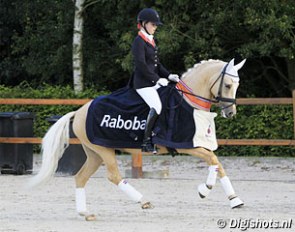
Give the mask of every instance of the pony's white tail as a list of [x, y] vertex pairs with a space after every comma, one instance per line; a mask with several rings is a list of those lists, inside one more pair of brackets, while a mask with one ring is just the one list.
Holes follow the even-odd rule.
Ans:
[[33, 176], [29, 182], [29, 187], [35, 187], [44, 183], [48, 181], [55, 173], [57, 169], [59, 160], [62, 156], [65, 150], [69, 145], [69, 137], [70, 139], [69, 130], [70, 119], [74, 116], [76, 112], [75, 111], [66, 114], [62, 117], [56, 122], [52, 125], [43, 138], [42, 143], [42, 148], [41, 152], [42, 156], [42, 165], [37, 175]]

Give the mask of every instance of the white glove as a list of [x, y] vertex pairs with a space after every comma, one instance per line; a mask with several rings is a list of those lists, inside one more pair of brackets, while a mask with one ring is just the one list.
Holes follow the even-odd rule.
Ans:
[[157, 82], [158, 85], [163, 86], [167, 86], [169, 82], [168, 81], [166, 78], [160, 78]]
[[179, 80], [180, 80], [178, 75], [176, 74], [170, 74], [168, 77], [169, 80], [175, 82], [179, 82]]

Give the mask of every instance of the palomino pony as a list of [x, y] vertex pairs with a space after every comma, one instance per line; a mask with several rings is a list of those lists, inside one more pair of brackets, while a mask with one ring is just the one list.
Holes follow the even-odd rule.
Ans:
[[[76, 190], [76, 211], [87, 220], [94, 220], [96, 216], [87, 212], [86, 201], [85, 186], [90, 177], [93, 175], [103, 162], [106, 166], [109, 180], [134, 201], [140, 204], [143, 209], [152, 208], [152, 204], [144, 200], [143, 195], [122, 178], [119, 172], [114, 148], [105, 147], [93, 144], [89, 140], [87, 136], [85, 127], [88, 109], [90, 105], [89, 102], [76, 111], [68, 113], [58, 120], [49, 130], [43, 139], [42, 146], [42, 165], [38, 174], [32, 177], [31, 182], [31, 186], [36, 186], [49, 180], [54, 174], [58, 165], [58, 161], [62, 156], [64, 151], [69, 144], [69, 123], [73, 117], [73, 129], [75, 134], [80, 141], [87, 155], [87, 159], [82, 167], [75, 176]], [[199, 63], [182, 75], [181, 81], [187, 89], [179, 88], [177, 89], [187, 103], [197, 111], [210, 111], [210, 107], [211, 103], [218, 103], [221, 109], [222, 116], [226, 118], [232, 118], [236, 113], [236, 107], [235, 103], [236, 93], [239, 83], [238, 70], [244, 65], [245, 60], [234, 66], [234, 59], [228, 63], [218, 60], [208, 60]], [[229, 200], [231, 208], [241, 207], [244, 204], [236, 194], [233, 188], [230, 180], [227, 176], [224, 169], [213, 151], [202, 147], [195, 147], [190, 149], [176, 148], [175, 150], [179, 153], [188, 154], [202, 159], [206, 161], [209, 167], [209, 173], [206, 182], [198, 185], [198, 191], [201, 198], [207, 197], [215, 184], [218, 174], [222, 186]], [[116, 148], [118, 150], [133, 154], [138, 154], [141, 150], [126, 148], [122, 149]], [[157, 144], [158, 150], [158, 154], [168, 153], [167, 148]], [[209, 108], [203, 107], [209, 104]]]

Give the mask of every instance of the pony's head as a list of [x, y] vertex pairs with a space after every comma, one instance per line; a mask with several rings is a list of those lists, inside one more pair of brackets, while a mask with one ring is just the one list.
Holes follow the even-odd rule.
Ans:
[[228, 63], [218, 60], [214, 60], [202, 61], [182, 75], [181, 81], [178, 85], [179, 89], [181, 89], [181, 85], [187, 86], [185, 91], [182, 89], [181, 91], [185, 93], [189, 90], [189, 95], [194, 96], [195, 100], [187, 95], [187, 100], [189, 104], [198, 109], [210, 111], [211, 103], [218, 103], [221, 109], [221, 113], [223, 117], [228, 118], [233, 117], [236, 113], [236, 94], [239, 84], [239, 78], [238, 71], [244, 64], [246, 60], [244, 60], [238, 64], [234, 66], [234, 58]]
[[238, 64], [234, 66], [234, 59], [233, 59], [228, 63], [227, 63], [223, 66], [222, 70], [218, 76], [217, 77], [212, 77], [212, 81], [213, 83], [211, 84], [210, 91], [215, 100], [219, 105], [221, 109], [221, 113], [223, 117], [228, 118], [229, 118], [233, 117], [236, 113], [236, 94], [239, 84], [239, 79], [238, 70], [241, 69], [244, 64], [246, 60], [244, 60]]

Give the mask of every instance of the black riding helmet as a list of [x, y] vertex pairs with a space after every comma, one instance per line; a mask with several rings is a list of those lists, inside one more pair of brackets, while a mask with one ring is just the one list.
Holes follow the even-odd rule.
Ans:
[[151, 22], [157, 25], [162, 25], [162, 21], [161, 23], [159, 15], [154, 9], [150, 8], [144, 8], [144, 9], [140, 11], [137, 17], [137, 22], [141, 24], [145, 21], [146, 22]]

